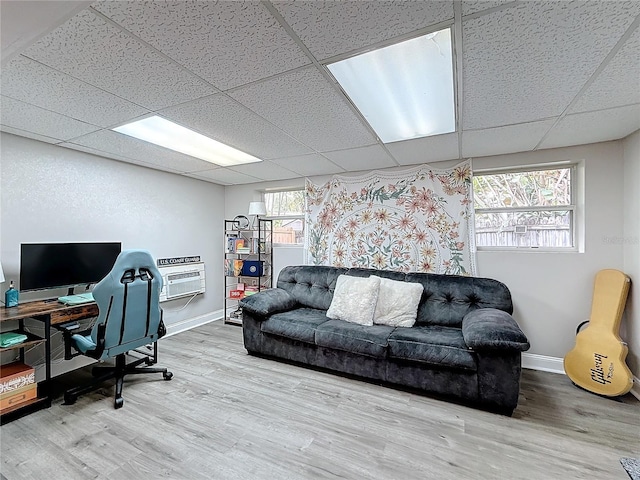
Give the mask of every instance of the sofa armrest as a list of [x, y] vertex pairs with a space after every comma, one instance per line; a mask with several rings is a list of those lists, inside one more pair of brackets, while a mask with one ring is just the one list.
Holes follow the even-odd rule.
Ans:
[[482, 308], [470, 312], [463, 318], [462, 327], [462, 332], [465, 343], [473, 350], [482, 351], [497, 350], [524, 351], [528, 350], [530, 346], [527, 338], [521, 330], [511, 315], [501, 310], [490, 308]]
[[253, 315], [257, 317], [263, 318], [273, 314], [290, 310], [294, 308], [298, 305], [297, 301], [290, 293], [285, 290], [277, 288], [272, 288], [246, 297], [239, 302], [239, 306]]

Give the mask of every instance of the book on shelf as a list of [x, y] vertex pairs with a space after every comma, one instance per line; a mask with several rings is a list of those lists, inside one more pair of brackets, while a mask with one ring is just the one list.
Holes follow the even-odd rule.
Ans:
[[252, 287], [246, 287], [244, 294], [245, 298], [247, 296], [249, 296], [259, 292], [258, 287], [250, 286]]
[[229, 253], [235, 253], [235, 242], [237, 239], [237, 235], [232, 234], [228, 234], [226, 238], [226, 252]]
[[225, 276], [231, 276], [235, 277], [240, 276], [243, 266], [243, 260], [235, 259], [224, 259], [224, 268]]
[[248, 254], [252, 253], [251, 249], [248, 247], [240, 247], [236, 248], [236, 253], [241, 254]]

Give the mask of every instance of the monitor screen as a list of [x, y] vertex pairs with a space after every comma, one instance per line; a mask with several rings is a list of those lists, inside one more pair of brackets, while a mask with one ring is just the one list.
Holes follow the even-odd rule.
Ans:
[[20, 268], [20, 283], [19, 287], [21, 291], [29, 291], [68, 287], [71, 291], [73, 286], [86, 285], [98, 282], [108, 274], [121, 250], [121, 242], [100, 242], [98, 243], [29, 243], [21, 244], [20, 255], [21, 259]]

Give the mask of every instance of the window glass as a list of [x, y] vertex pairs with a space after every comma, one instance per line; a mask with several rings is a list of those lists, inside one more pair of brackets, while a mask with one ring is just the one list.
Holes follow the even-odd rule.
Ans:
[[572, 189], [572, 167], [555, 169], [530, 171], [490, 173], [475, 175], [473, 179], [476, 238], [476, 246], [481, 247], [574, 248], [574, 222], [575, 208]]
[[304, 245], [304, 190], [296, 190], [291, 191], [270, 192], [264, 193], [264, 197], [267, 213], [267, 218], [273, 219], [273, 244], [283, 244]]

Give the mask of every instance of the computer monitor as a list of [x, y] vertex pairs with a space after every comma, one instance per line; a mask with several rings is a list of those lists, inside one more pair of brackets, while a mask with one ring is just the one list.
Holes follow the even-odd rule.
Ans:
[[20, 283], [19, 287], [21, 291], [31, 291], [61, 288], [68, 288], [68, 294], [72, 295], [74, 286], [87, 285], [98, 282], [109, 273], [121, 249], [121, 242], [100, 242], [90, 243], [22, 243], [20, 250]]

